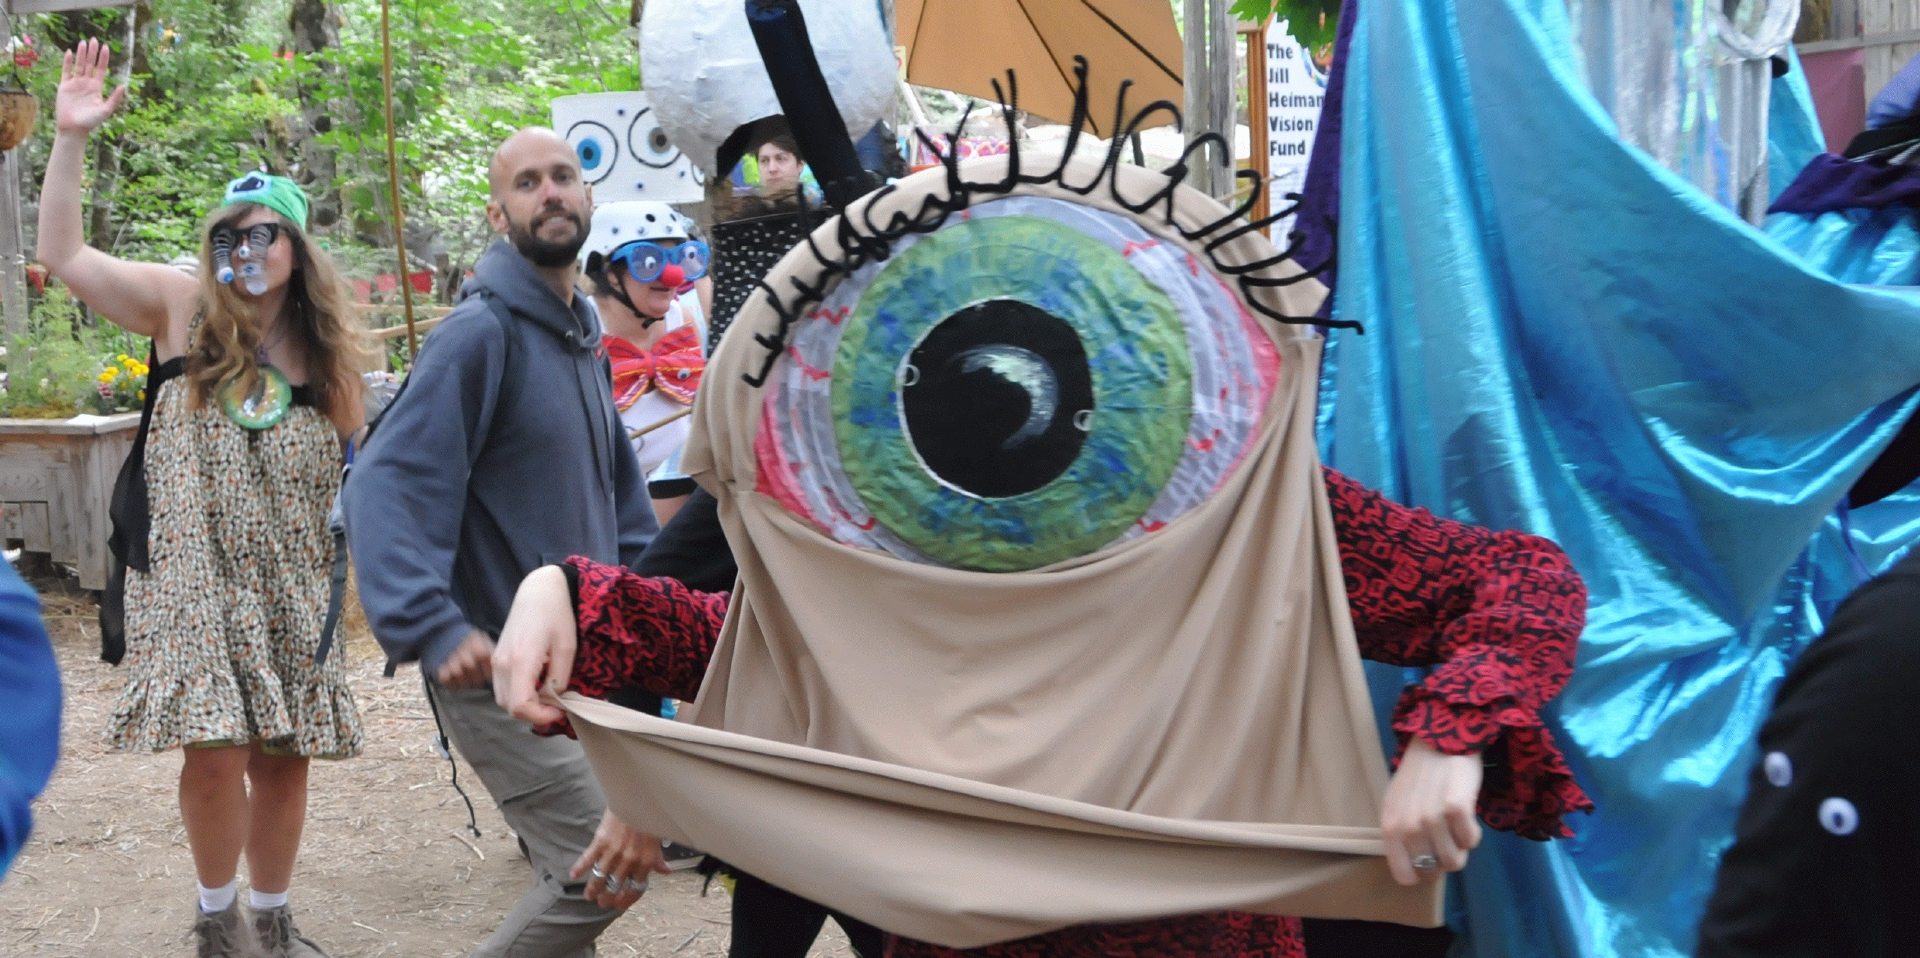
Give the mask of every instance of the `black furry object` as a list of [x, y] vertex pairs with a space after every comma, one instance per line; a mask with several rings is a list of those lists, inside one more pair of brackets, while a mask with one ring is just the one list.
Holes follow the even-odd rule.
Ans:
[[[1115, 204], [1141, 217], [1157, 217], [1189, 242], [1198, 242], [1220, 276], [1238, 285], [1250, 309], [1282, 323], [1359, 329], [1359, 323], [1280, 313], [1251, 295], [1258, 289], [1289, 286], [1315, 277], [1333, 266], [1333, 259], [1305, 271], [1282, 276], [1273, 270], [1294, 258], [1303, 234], [1291, 233], [1288, 246], [1273, 256], [1250, 263], [1223, 263], [1217, 251], [1227, 244], [1297, 213], [1299, 194], [1286, 194], [1291, 202], [1277, 213], [1254, 221], [1247, 218], [1261, 198], [1263, 186], [1256, 170], [1238, 170], [1235, 179], [1247, 181], [1247, 196], [1242, 205], [1213, 222], [1191, 230], [1174, 222], [1174, 196], [1191, 171], [1187, 160], [1210, 145], [1230, 164], [1231, 147], [1221, 135], [1209, 132], [1190, 141], [1178, 162], [1164, 171], [1166, 186], [1141, 200], [1121, 194], [1117, 175], [1124, 145], [1156, 114], [1170, 114], [1177, 129], [1182, 121], [1179, 107], [1168, 100], [1156, 101], [1129, 115], [1125, 98], [1132, 81], [1121, 83], [1115, 108], [1112, 140], [1100, 169], [1085, 183], [1068, 183], [1065, 176], [1088, 122], [1088, 65], [1084, 57], [1075, 57], [1076, 90], [1074, 112], [1058, 163], [1036, 172], [1024, 164], [1019, 140], [1009, 142], [1007, 174], [999, 180], [982, 182], [962, 178], [957, 151], [945, 151], [923, 132], [917, 132], [925, 146], [941, 156], [946, 180], [945, 193], [925, 196], [917, 210], [896, 212], [877, 223], [875, 207], [898, 187], [890, 184], [868, 195], [874, 200], [858, 213], [840, 217], [826, 249], [807, 232], [800, 237], [813, 257], [817, 281], [787, 276], [788, 289], [776, 289], [762, 279], [757, 283], [780, 320], [775, 332], [753, 334], [767, 354], [757, 373], [742, 374], [745, 382], [756, 388], [764, 385], [787, 346], [789, 334], [802, 315], [823, 299], [836, 276], [847, 276], [869, 263], [887, 260], [897, 239], [912, 233], [931, 233], [941, 228], [952, 215], [988, 198], [1007, 195], [1022, 185], [1050, 184], [1084, 196], [1104, 187]], [[1008, 128], [1017, 124], [1017, 78], [1008, 70], [1006, 88], [994, 81]], [[957, 143], [971, 112], [961, 117], [952, 140]], [[716, 299], [716, 314], [732, 318], [739, 306], [722, 312]]]

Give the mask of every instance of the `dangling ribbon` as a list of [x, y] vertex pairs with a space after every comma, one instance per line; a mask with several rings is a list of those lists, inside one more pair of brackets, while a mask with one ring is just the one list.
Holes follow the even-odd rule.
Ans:
[[609, 334], [602, 338], [612, 364], [614, 395], [618, 408], [625, 411], [650, 390], [656, 389], [680, 404], [690, 404], [699, 385], [705, 361], [700, 348], [700, 337], [695, 325], [686, 325], [665, 333], [651, 350], [645, 350], [620, 337]]

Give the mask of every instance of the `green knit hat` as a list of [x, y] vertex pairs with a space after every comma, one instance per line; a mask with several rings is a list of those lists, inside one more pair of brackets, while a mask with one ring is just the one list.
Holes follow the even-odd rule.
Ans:
[[255, 171], [234, 180], [228, 184], [222, 207], [244, 202], [262, 205], [279, 213], [301, 229], [307, 228], [309, 200], [299, 186], [288, 178]]

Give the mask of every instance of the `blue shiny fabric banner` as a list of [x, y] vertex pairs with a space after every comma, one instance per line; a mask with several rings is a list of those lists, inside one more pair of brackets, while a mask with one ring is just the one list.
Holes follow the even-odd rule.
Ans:
[[[1691, 954], [1695, 927], [1739, 806], [1757, 729], [1783, 672], [1857, 580], [1834, 511], [1846, 490], [1914, 409], [1920, 376], [1920, 293], [1843, 284], [1811, 266], [1615, 136], [1615, 125], [1578, 79], [1563, 0], [1372, 0], [1362, 5], [1351, 48], [1344, 127], [1338, 318], [1363, 322], [1368, 333], [1334, 332], [1325, 379], [1321, 436], [1327, 462], [1396, 499], [1465, 521], [1544, 534], [1567, 548], [1593, 595], [1576, 673], [1548, 720], [1599, 812], [1573, 818], [1574, 840], [1539, 844], [1493, 834], [1454, 888], [1460, 955], [1655, 958]], [[1852, 516], [1855, 547], [1871, 568], [1885, 563], [1920, 531], [1912, 491]], [[1406, 677], [1399, 669], [1371, 673], [1382, 699]]]
[[1817, 214], [1777, 213], [1769, 216], [1764, 229], [1767, 234], [1798, 254], [1802, 260], [1845, 282], [1884, 285], [1920, 285], [1920, 217], [1909, 207], [1899, 206], [1876, 210], [1854, 209]]

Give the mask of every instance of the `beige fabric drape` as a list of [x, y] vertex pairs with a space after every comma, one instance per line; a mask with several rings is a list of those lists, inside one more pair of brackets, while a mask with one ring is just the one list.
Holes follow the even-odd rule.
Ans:
[[[757, 491], [754, 446], [764, 395], [740, 380], [765, 354], [751, 336], [778, 328], [773, 311], [756, 297], [717, 354], [698, 399], [686, 468], [715, 495], [742, 574], [702, 691], [680, 725], [569, 697], [576, 728], [619, 816], [710, 851], [769, 881], [899, 934], [964, 948], [1080, 924], [1226, 909], [1436, 925], [1441, 919], [1439, 886], [1404, 889], [1390, 881], [1377, 828], [1386, 774], [1354, 642], [1312, 433], [1319, 343], [1304, 331], [1263, 322], [1281, 354], [1280, 380], [1255, 446], [1221, 491], [1162, 530], [1085, 558], [1021, 574], [935, 568], [837, 544]], [[1222, 216], [1219, 205], [1183, 189], [1175, 216], [1191, 227]], [[1165, 181], [1143, 169], [1119, 169], [1124, 195], [1143, 198]], [[922, 174], [885, 204], [911, 210], [941, 179]], [[1231, 263], [1272, 255], [1257, 233], [1219, 251]], [[775, 270], [814, 280], [804, 247]], [[998, 180], [1004, 159], [965, 166], [969, 180]], [[1021, 190], [1119, 209], [1051, 186]], [[1154, 215], [1140, 220], [1166, 241], [1184, 242]]]

